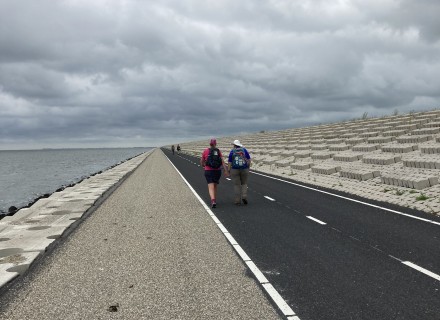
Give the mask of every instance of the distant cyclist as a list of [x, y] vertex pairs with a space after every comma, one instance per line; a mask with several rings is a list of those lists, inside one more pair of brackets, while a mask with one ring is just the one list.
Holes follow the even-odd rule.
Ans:
[[181, 149], [180, 145], [178, 143], [177, 148], [177, 152], [180, 153]]
[[248, 181], [249, 171], [251, 160], [250, 156], [248, 152], [240, 142], [238, 139], [233, 142], [233, 148], [230, 153], [228, 159], [228, 170], [231, 175], [233, 181], [234, 187], [234, 202], [236, 205], [240, 205], [241, 201], [246, 205], [248, 204], [247, 193], [247, 185]]
[[217, 144], [216, 139], [210, 139], [210, 147], [204, 150], [201, 158], [200, 162], [205, 171], [205, 177], [208, 185], [208, 189], [211, 201], [211, 208], [216, 208], [217, 202], [216, 204], [217, 198], [216, 199], [217, 192], [217, 188], [221, 175], [221, 170], [223, 166], [226, 176], [229, 176], [226, 164], [224, 163], [223, 158], [221, 151], [217, 148]]

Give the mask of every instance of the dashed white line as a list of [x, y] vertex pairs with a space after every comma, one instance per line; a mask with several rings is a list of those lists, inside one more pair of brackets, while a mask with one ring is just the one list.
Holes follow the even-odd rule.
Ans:
[[390, 209], [369, 203], [363, 201], [357, 200], [336, 194], [329, 192], [310, 187], [306, 186], [296, 183], [273, 177], [263, 174], [251, 171], [251, 173], [258, 175], [275, 180], [283, 182], [304, 188], [322, 193], [336, 197], [365, 205], [376, 208], [386, 211], [394, 213], [422, 221], [434, 224], [440, 226], [440, 222], [435, 221], [415, 216], [408, 214], [395, 210]]
[[276, 200], [272, 198], [267, 196], [265, 196], [263, 197], [271, 201], [275, 201]]
[[311, 216], [306, 216], [307, 218], [316, 222], [322, 225], [326, 225], [326, 223]]
[[402, 263], [420, 272], [424, 273], [424, 274], [429, 276], [439, 281], [440, 281], [440, 275], [438, 275], [428, 270], [413, 263], [408, 261], [402, 261]]
[[227, 178], [225, 179], [231, 181], [231, 178]]

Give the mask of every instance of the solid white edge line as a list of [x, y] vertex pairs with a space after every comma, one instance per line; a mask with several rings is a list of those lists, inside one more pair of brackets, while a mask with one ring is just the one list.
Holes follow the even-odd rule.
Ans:
[[221, 223], [216, 225], [219, 227], [223, 234], [229, 233], [227, 229], [221, 224]]
[[429, 276], [439, 281], [440, 281], [440, 275], [438, 275], [428, 270], [413, 263], [409, 261], [402, 261], [402, 263], [420, 272], [424, 273], [424, 274]]
[[[257, 279], [269, 295], [274, 302], [285, 316], [291, 316], [295, 314], [285, 301], [279, 294], [273, 286], [269, 283], [267, 279], [254, 263], [253, 263], [245, 252], [234, 240], [235, 243], [229, 242], [237, 252], [244, 262], [253, 273]], [[181, 177], [185, 183], [193, 193], [205, 209], [210, 216], [214, 219], [214, 217], [218, 220], [215, 215], [205, 203], [197, 193], [194, 189], [184, 177], [168, 157], [166, 157], [170, 163]], [[223, 233], [228, 241], [230, 241], [229, 237], [226, 235], [230, 235], [228, 231], [227, 233]], [[244, 260], [240, 252], [244, 254], [250, 260]], [[300, 320], [297, 316], [294, 320]], [[239, 253], [237, 246], [241, 249]], [[219, 224], [216, 225], [219, 226]]]
[[329, 192], [317, 189], [296, 183], [273, 177], [263, 174], [251, 171], [251, 173], [272, 179], [290, 184], [304, 188], [322, 193], [337, 197], [343, 199], [362, 204], [372, 207], [384, 210], [390, 212], [405, 216], [426, 222], [438, 225], [440, 225], [440, 222], [438, 222], [431, 220], [415, 216], [398, 211], [390, 209], [369, 203], [354, 199], [339, 195]]
[[274, 301], [283, 313], [287, 316], [293, 316], [296, 314], [279, 294], [273, 286], [269, 283], [264, 283], [263, 286], [268, 294], [272, 297], [273, 297]]
[[276, 200], [272, 198], [267, 196], [265, 196], [263, 197], [271, 201], [275, 201]]
[[221, 223], [215, 215], [213, 213], [212, 218], [216, 224], [221, 224]]
[[269, 283], [269, 282], [262, 272], [261, 272], [252, 260], [247, 260], [249, 261], [245, 261], [249, 268], [253, 273], [257, 279], [260, 284], [262, 284]]
[[243, 261], [247, 262], [245, 261], [251, 261], [250, 257], [246, 254], [244, 250], [237, 244], [232, 246], [234, 247], [234, 248], [243, 260]]
[[231, 181], [231, 178], [227, 178], [225, 179]]
[[316, 222], [322, 225], [326, 225], [326, 223], [315, 218], [311, 216], [306, 216], [307, 218]]
[[238, 244], [236, 241], [230, 233], [224, 233], [225, 236], [233, 246], [235, 245], [239, 245]]

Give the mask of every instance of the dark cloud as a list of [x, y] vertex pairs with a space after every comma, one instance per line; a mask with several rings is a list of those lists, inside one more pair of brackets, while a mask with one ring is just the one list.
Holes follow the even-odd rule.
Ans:
[[292, 1], [282, 0], [258, 1], [253, 0], [208, 2], [199, 0], [150, 2], [133, 0], [95, 1], [75, 0], [30, 2], [23, 0], [0, 0], [0, 144], [0, 148], [54, 146], [100, 146], [155, 145], [222, 135], [278, 129], [345, 120], [361, 116], [364, 112], [378, 116], [392, 113], [396, 108], [401, 112], [439, 107], [440, 66], [439, 23], [440, 2], [424, 0], [321, 1], [311, 0]]

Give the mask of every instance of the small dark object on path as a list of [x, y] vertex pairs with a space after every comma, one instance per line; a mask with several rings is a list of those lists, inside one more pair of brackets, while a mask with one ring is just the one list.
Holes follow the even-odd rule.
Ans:
[[119, 307], [119, 303], [115, 303], [117, 304], [111, 305], [109, 306], [108, 311], [111, 312], [117, 312]]

